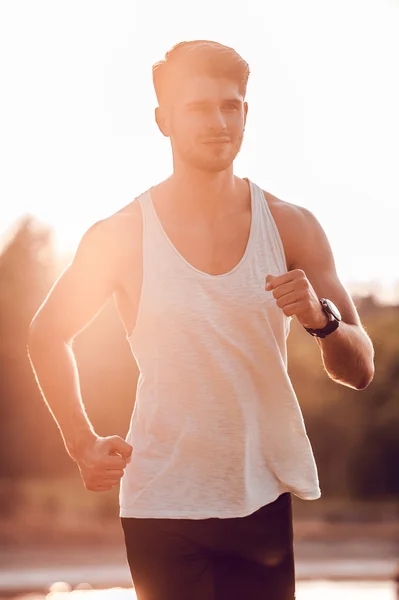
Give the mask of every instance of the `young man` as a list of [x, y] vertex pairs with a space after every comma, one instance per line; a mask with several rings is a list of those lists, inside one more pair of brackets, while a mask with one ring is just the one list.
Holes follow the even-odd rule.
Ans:
[[[233, 173], [233, 162], [242, 144], [248, 107], [245, 98], [249, 69], [247, 63], [232, 49], [210, 41], [195, 41], [178, 44], [152, 70], [159, 105], [155, 117], [162, 134], [170, 138], [173, 156], [173, 174], [118, 212], [93, 226], [82, 239], [74, 259], [56, 283], [31, 325], [29, 352], [43, 395], [59, 426], [69, 455], [76, 461], [87, 490], [107, 491], [120, 482], [120, 513], [130, 570], [139, 600], [267, 600], [293, 600], [295, 592], [291, 504], [291, 493], [308, 500], [320, 497], [316, 466], [301, 414], [287, 371], [286, 340], [294, 315], [319, 344], [326, 371], [335, 382], [360, 390], [373, 380], [373, 346], [362, 326], [352, 301], [337, 277], [332, 253], [322, 227], [309, 210], [280, 200]], [[126, 441], [117, 436], [98, 437], [84, 412], [71, 341], [95, 316], [113, 294], [140, 372], [136, 402]]]

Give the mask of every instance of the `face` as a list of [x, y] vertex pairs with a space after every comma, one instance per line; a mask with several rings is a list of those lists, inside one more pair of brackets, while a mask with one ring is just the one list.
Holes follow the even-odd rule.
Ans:
[[170, 138], [171, 142], [174, 161], [207, 172], [220, 172], [231, 166], [240, 149], [242, 144], [247, 112], [247, 104], [239, 90], [238, 84], [229, 79], [217, 78], [205, 75], [196, 75], [184, 78], [174, 96], [172, 106], [157, 108], [157, 122], [162, 132]]

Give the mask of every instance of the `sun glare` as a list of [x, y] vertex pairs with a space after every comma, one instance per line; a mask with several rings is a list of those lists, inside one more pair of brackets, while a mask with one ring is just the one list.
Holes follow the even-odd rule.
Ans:
[[[1, 157], [2, 161], [0, 224], [2, 232], [22, 214], [29, 213], [54, 227], [59, 252], [74, 251], [82, 234], [93, 222], [114, 212], [171, 172], [171, 159], [168, 141], [158, 132], [154, 120], [155, 95], [152, 88], [151, 67], [176, 41], [198, 38], [215, 39], [236, 48], [250, 64], [252, 70], [248, 91], [249, 113], [243, 149], [236, 162], [237, 175], [247, 176], [280, 198], [309, 208], [320, 221], [330, 239], [341, 280], [355, 284], [376, 281], [392, 290], [397, 279], [397, 224], [399, 217], [399, 181], [397, 177], [399, 126], [399, 88], [396, 73], [399, 50], [399, 4], [384, 0], [377, 3], [339, 0], [333, 5], [314, 1], [280, 3], [251, 0], [246, 4], [207, 1], [193, 20], [185, 2], [174, 0], [166, 4], [126, 2], [110, 5], [90, 0], [65, 4], [23, 0], [3, 6], [0, 41], [3, 60], [3, 96]], [[209, 21], [206, 6], [213, 11]]]
[[[298, 600], [336, 600], [336, 598], [343, 600], [395, 600], [395, 593], [394, 584], [390, 582], [342, 582], [316, 581], [314, 582], [298, 582], [297, 587], [296, 596]], [[132, 589], [120, 588], [117, 587], [105, 590], [80, 590], [76, 589], [71, 592], [63, 591], [53, 591], [47, 594], [43, 600], [137, 600], [136, 592]], [[19, 600], [28, 600], [29, 596], [25, 598]], [[36, 600], [42, 600], [38, 596]]]

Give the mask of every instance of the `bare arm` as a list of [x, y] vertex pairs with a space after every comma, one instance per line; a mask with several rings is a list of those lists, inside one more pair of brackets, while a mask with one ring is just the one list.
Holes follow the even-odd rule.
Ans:
[[[37, 380], [45, 401], [60, 429], [68, 453], [75, 460], [84, 447], [93, 445], [98, 438], [86, 414], [81, 396], [77, 367], [72, 348], [72, 342], [75, 336], [89, 324], [102, 308], [117, 286], [119, 277], [118, 267], [121, 263], [118, 250], [115, 219], [110, 218], [94, 225], [83, 237], [73, 260], [59, 278], [31, 323], [28, 346], [29, 355]], [[124, 466], [120, 463], [114, 463], [116, 468]]]
[[[321, 350], [324, 367], [331, 378], [337, 382], [358, 389], [364, 389], [372, 381], [374, 374], [374, 353], [373, 344], [362, 325], [355, 306], [351, 298], [339, 279], [336, 270], [332, 251], [325, 232], [316, 218], [310, 211], [302, 208], [298, 217], [295, 239], [294, 262], [294, 268], [303, 270], [318, 298], [324, 297], [330, 299], [338, 308], [341, 313], [342, 321], [338, 329], [323, 339], [316, 338]], [[323, 327], [326, 323], [315, 326]]]
[[353, 302], [337, 274], [333, 254], [325, 232], [312, 212], [303, 207], [284, 202], [265, 192], [282, 238], [288, 269], [287, 273], [277, 276], [269, 274], [266, 279], [271, 285], [265, 288], [271, 290], [279, 306], [287, 316], [296, 316], [304, 327], [321, 328], [327, 324], [327, 318], [319, 302], [319, 298], [329, 298], [338, 308], [343, 318], [338, 329], [323, 339], [316, 338], [321, 350], [323, 364], [328, 375], [336, 382], [357, 389], [364, 389], [372, 381], [374, 374], [374, 351], [372, 343], [361, 322]]

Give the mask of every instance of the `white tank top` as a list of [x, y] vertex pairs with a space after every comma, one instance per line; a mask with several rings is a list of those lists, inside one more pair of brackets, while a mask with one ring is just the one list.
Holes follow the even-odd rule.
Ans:
[[241, 517], [250, 514], [288, 490], [303, 499], [317, 499], [320, 495], [316, 466], [299, 405], [287, 371], [286, 339], [290, 329], [290, 320], [277, 305], [272, 293], [264, 290], [266, 274], [281, 274], [287, 271], [283, 245], [263, 191], [250, 181], [252, 214], [250, 234], [245, 252], [238, 264], [227, 273], [214, 276], [201, 271], [189, 264], [173, 245], [162, 226], [152, 203], [150, 189], [139, 197], [143, 218], [143, 279], [136, 326], [128, 339], [139, 369], [136, 400], [126, 440], [133, 446], [132, 457], [121, 480], [120, 495], [120, 517], [189, 518], [193, 519]]

